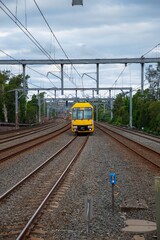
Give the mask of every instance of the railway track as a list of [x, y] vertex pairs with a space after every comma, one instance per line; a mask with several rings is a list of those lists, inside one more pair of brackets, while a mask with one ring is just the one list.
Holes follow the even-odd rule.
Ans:
[[[109, 135], [117, 141], [140, 156], [146, 160], [150, 162], [158, 167], [160, 167], [160, 143], [158, 139], [151, 138], [149, 137], [143, 136], [143, 139], [138, 139], [132, 136], [132, 132], [129, 137], [129, 135], [125, 135], [122, 131], [123, 130], [120, 131], [114, 128], [112, 130], [112, 128], [99, 123], [96, 123], [96, 127], [98, 128], [105, 133]], [[147, 138], [150, 142], [152, 139], [152, 144], [147, 142], [146, 140]], [[154, 146], [155, 144], [156, 146], [156, 147]]]
[[24, 239], [24, 237], [28, 232], [29, 229], [33, 228], [34, 223], [40, 215], [49, 202], [50, 197], [55, 196], [56, 192], [59, 187], [65, 180], [65, 178], [71, 169], [72, 166], [87, 143], [88, 137], [78, 137], [76, 136], [55, 154], [45, 161], [45, 163], [40, 166], [18, 183], [1, 196], [0, 200], [1, 206], [0, 215], [4, 217], [1, 222], [0, 231], [0, 238], [11, 239]]
[[132, 130], [125, 128], [115, 126], [111, 126], [107, 124], [108, 125], [104, 124], [102, 125], [107, 126], [107, 128], [115, 129], [116, 131], [128, 133], [136, 136], [142, 137], [149, 140], [159, 143], [160, 143], [160, 137], [158, 136], [153, 135], [145, 133], [146, 132], [141, 132], [137, 130]]
[[14, 139], [8, 140], [7, 142], [1, 143], [0, 152], [0, 162], [11, 158], [15, 156], [41, 144], [52, 139], [53, 138], [66, 131], [70, 129], [70, 123], [67, 123], [57, 127], [59, 128], [48, 132], [44, 132], [40, 134], [35, 137], [35, 135], [34, 133], [34, 139], [32, 134], [32, 137], [30, 137], [26, 136], [25, 138], [22, 134], [20, 140], [18, 136], [18, 140]]
[[48, 130], [52, 129], [52, 130], [57, 127], [59, 127], [57, 126], [61, 124], [64, 122], [57, 123], [59, 124], [55, 123], [51, 122], [53, 123], [50, 123], [43, 125], [36, 126], [25, 129], [14, 130], [6, 132], [7, 131], [3, 132], [0, 132], [1, 133], [0, 136], [0, 144], [9, 142], [10, 140], [10, 142], [14, 140], [28, 136], [37, 134], [38, 133], [45, 132], [43, 131]]

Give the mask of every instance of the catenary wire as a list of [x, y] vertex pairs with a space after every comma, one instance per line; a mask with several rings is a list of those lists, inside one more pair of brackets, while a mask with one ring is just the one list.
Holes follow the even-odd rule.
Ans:
[[[34, 37], [28, 30], [18, 19], [7, 7], [1, 0], [0, 1], [7, 10], [7, 12], [4, 8], [0, 7], [5, 13], [25, 34], [39, 49], [44, 55], [52, 61], [54, 61], [52, 62], [57, 65], [56, 66], [60, 71], [60, 65], [59, 67], [57, 63], [55, 62], [57, 61], [53, 59], [50, 55]], [[70, 76], [66, 73], [63, 70], [63, 74], [70, 80]], [[72, 84], [73, 84], [77, 87], [75, 83], [72, 80]]]
[[144, 54], [140, 57], [142, 58], [153, 50], [157, 47], [160, 46], [160, 43], [157, 44], [157, 45], [152, 48]]
[[[56, 40], [58, 44], [65, 56], [69, 61], [74, 69], [81, 79], [82, 79], [81, 76], [81, 75], [74, 66], [72, 62], [71, 61], [63, 48], [58, 39], [52, 30], [52, 29], [49, 24], [47, 20], [41, 10], [39, 6], [36, 1], [37, 0], [34, 0], [34, 2], [41, 15], [49, 29], [52, 34]], [[82, 85], [83, 87], [83, 82]]]
[[[27, 68], [35, 72], [48, 79], [54, 87], [56, 90], [57, 88], [47, 76], [36, 70], [28, 66], [27, 67]], [[10, 55], [5, 52], [6, 51], [0, 50], [2, 53], [14, 60], [18, 62], [17, 63], [21, 64], [22, 63]], [[41, 88], [41, 87], [35, 85], [36, 87]], [[29, 83], [32, 85], [33, 85], [35, 84]]]
[[47, 20], [41, 10], [39, 6], [36, 1], [37, 0], [34, 0], [35, 4], [37, 7], [40, 13], [48, 27], [50, 31], [56, 40], [61, 49], [65, 56], [70, 62], [72, 66], [79, 76], [81, 77], [81, 75], [80, 74], [74, 66], [72, 62], [69, 58], [65, 51], [60, 43], [58, 39], [52, 30]]

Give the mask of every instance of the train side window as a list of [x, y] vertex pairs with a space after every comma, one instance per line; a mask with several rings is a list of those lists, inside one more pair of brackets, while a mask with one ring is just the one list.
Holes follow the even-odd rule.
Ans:
[[84, 119], [92, 119], [92, 110], [90, 109], [86, 109], [84, 112]]

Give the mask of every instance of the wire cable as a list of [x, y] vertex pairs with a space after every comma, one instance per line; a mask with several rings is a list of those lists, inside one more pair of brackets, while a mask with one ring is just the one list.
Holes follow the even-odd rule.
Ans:
[[[57, 88], [52, 82], [50, 79], [51, 78], [49, 78], [45, 75], [38, 71], [28, 66], [27, 67], [27, 68], [35, 72], [48, 79], [54, 87], [56, 90]], [[21, 62], [8, 54], [2, 50], [0, 50], [2, 53], [14, 60], [18, 62], [17, 63], [21, 64]], [[38, 88], [42, 88], [40, 87], [38, 86]], [[31, 83], [30, 83], [30, 84], [34, 85]]]
[[117, 82], [123, 73], [126, 67], [126, 64], [125, 66], [121, 72], [118, 77], [113, 84], [112, 87], [115, 85], [116, 85]]
[[151, 52], [153, 50], [157, 47], [160, 46], [160, 43], [157, 44], [157, 45], [152, 48], [140, 57], [143, 58], [144, 58], [144, 56]]
[[26, 0], [25, 1], [25, 26], [27, 29], [27, 5]]
[[52, 34], [56, 40], [61, 49], [65, 56], [69, 61], [70, 62], [74, 69], [80, 77], [81, 79], [81, 76], [79, 72], [77, 70], [73, 65], [73, 64], [69, 58], [65, 51], [61, 45], [58, 39], [52, 30], [48, 22], [45, 17], [36, 1], [37, 0], [34, 0], [34, 2], [36, 6], [44, 20]]
[[[20, 28], [23, 32], [34, 44], [35, 45], [36, 45], [43, 54], [55, 64], [56, 64], [56, 67], [60, 70], [61, 70], [60, 66], [55, 62], [57, 61], [53, 59], [50, 55], [43, 47], [34, 37], [27, 29], [18, 19], [7, 7], [1, 0], [0, 1], [5, 8], [5, 9], [1, 7], [0, 7], [11, 20]], [[63, 71], [63, 73], [70, 81], [70, 76]], [[73, 84], [77, 87], [75, 83], [73, 81], [72, 84]]]

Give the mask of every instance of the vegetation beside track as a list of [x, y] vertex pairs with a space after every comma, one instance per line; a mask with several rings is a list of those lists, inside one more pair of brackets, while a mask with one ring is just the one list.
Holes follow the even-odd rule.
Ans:
[[[160, 64], [158, 64], [156, 69], [154, 69], [150, 67], [147, 69], [146, 75], [146, 79], [147, 79], [149, 84], [149, 88], [145, 89], [142, 94], [141, 90], [137, 90], [137, 91], [133, 96], [132, 105], [133, 103], [133, 113], [132, 111], [133, 119], [133, 126], [139, 130], [143, 130], [147, 132], [152, 133], [159, 135], [160, 135], [160, 91], [159, 87], [160, 83]], [[116, 96], [116, 97], [113, 103], [113, 117], [111, 121], [110, 113], [110, 109], [104, 113], [104, 108], [102, 104], [100, 108], [99, 109], [99, 116], [98, 116], [100, 121], [106, 121], [113, 124], [120, 126], [127, 126], [129, 122], [129, 111], [130, 101], [129, 96], [125, 93], [121, 93]]]

